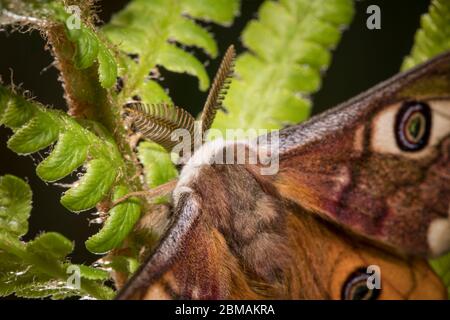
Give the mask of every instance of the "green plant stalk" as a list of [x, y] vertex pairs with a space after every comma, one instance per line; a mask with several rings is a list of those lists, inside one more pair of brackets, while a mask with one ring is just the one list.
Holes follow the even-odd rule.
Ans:
[[83, 118], [96, 121], [104, 125], [113, 136], [115, 141], [118, 146], [123, 158], [125, 165], [125, 172], [122, 173], [120, 182], [129, 186], [131, 190], [136, 191], [143, 190], [143, 186], [139, 179], [137, 172], [137, 166], [135, 160], [135, 155], [129, 144], [127, 135], [120, 112], [121, 110], [120, 105], [115, 97], [99, 84], [97, 70], [97, 66], [94, 65], [86, 69], [77, 69], [73, 62], [73, 57], [75, 53], [74, 46], [68, 38], [62, 25], [55, 25], [48, 29], [46, 33], [49, 41], [52, 45], [53, 52], [63, 83], [65, 94], [65, 98], [68, 105], [68, 113], [75, 118]]

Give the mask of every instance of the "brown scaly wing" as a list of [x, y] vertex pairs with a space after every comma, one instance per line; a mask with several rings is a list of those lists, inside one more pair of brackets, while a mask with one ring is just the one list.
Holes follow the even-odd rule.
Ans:
[[[117, 299], [171, 299], [175, 298], [192, 299], [260, 298], [271, 294], [279, 297], [286, 296], [280, 291], [287, 290], [288, 286], [276, 280], [276, 274], [288, 264], [289, 249], [285, 241], [286, 232], [283, 207], [273, 196], [263, 190], [256, 178], [243, 166], [217, 165], [219, 166], [205, 166], [199, 173], [198, 179], [190, 181], [189, 185], [176, 190], [180, 191], [174, 203], [174, 220], [157, 248], [147, 259], [136, 273], [120, 291]], [[249, 279], [257, 281], [260, 293], [250, 288]], [[274, 261], [267, 261], [269, 256]]]
[[[119, 293], [118, 299], [144, 298], [342, 298], [342, 289], [346, 288], [355, 269], [372, 264], [381, 266], [385, 272], [383, 277], [385, 285], [380, 298], [445, 298], [445, 289], [423, 260], [417, 258], [399, 255], [371, 246], [372, 242], [357, 241], [336, 226], [343, 226], [367, 238], [376, 239], [402, 251], [418, 254], [429, 252], [427, 233], [432, 220], [447, 218], [448, 200], [448, 165], [446, 99], [449, 87], [448, 83], [449, 55], [446, 54], [408, 73], [396, 77], [345, 105], [312, 120], [306, 124], [281, 131], [280, 173], [272, 177], [263, 177], [246, 167], [225, 165], [206, 166], [194, 175], [175, 204], [174, 221], [157, 248]], [[433, 118], [444, 135], [431, 134], [425, 148], [414, 152], [398, 151], [392, 142], [392, 129], [387, 125], [390, 115], [399, 111], [398, 102], [411, 100], [428, 102], [441, 118]], [[391, 137], [382, 143], [376, 132], [381, 130]], [[297, 204], [295, 210], [285, 203], [286, 199]], [[423, 134], [422, 130], [411, 130], [410, 135]], [[434, 198], [429, 201], [422, 200], [422, 196]], [[320, 217], [332, 220], [331, 224], [323, 221]], [[407, 189], [419, 187], [419, 192]]]
[[[250, 168], [244, 166], [214, 165], [202, 169], [197, 180], [192, 181], [179, 198], [174, 211], [175, 219], [159, 246], [118, 294], [118, 299], [353, 299], [446, 299], [446, 290], [438, 278], [423, 259], [396, 255], [376, 247], [362, 240], [358, 241], [335, 226], [295, 205], [283, 203], [270, 182]], [[367, 282], [361, 279], [368, 265], [375, 265], [382, 269], [382, 290], [375, 292], [364, 291]], [[200, 181], [207, 184], [202, 187]]]
[[157, 247], [146, 262], [141, 267], [128, 281], [115, 299], [140, 299], [147, 294], [147, 288], [152, 284], [153, 293], [163, 298], [171, 299], [170, 281], [165, 275], [169, 268], [176, 263], [177, 259], [185, 248], [191, 237], [195, 235], [195, 226], [199, 218], [200, 211], [198, 201], [193, 197], [182, 196], [180, 200], [180, 204], [176, 209], [174, 213], [175, 218]]
[[399, 251], [417, 255], [440, 255], [450, 249], [450, 224], [448, 215], [450, 202], [450, 53], [446, 53], [408, 72], [398, 75], [340, 106], [303, 124], [285, 129], [281, 133], [280, 173], [275, 177], [275, 183], [283, 197], [290, 199], [304, 208], [341, 225], [352, 231], [387, 244]]

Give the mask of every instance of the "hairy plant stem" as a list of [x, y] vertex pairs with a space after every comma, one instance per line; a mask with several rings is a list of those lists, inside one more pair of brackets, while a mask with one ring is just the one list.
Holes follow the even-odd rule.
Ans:
[[[68, 112], [73, 118], [94, 120], [102, 124], [112, 134], [124, 160], [124, 172], [121, 172], [120, 178], [120, 182], [126, 184], [132, 191], [139, 191], [143, 190], [143, 185], [139, 179], [138, 170], [135, 160], [136, 158], [134, 152], [130, 146], [127, 133], [121, 115], [121, 106], [117, 103], [117, 99], [100, 85], [98, 79], [97, 66], [95, 65], [85, 69], [77, 69], [73, 63], [73, 57], [75, 53], [75, 47], [66, 36], [63, 25], [56, 24], [49, 27], [46, 32], [55, 60], [55, 64], [60, 72], [60, 80], [62, 82], [68, 107]], [[99, 207], [103, 208], [105, 206], [101, 205]]]

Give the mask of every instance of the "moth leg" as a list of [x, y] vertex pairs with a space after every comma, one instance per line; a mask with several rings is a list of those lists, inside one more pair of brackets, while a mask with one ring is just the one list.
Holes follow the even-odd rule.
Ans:
[[136, 132], [138, 133], [133, 134], [130, 136], [129, 137], [129, 143], [130, 147], [134, 150], [137, 146], [139, 142], [143, 137], [143, 134], [140, 132]]
[[173, 180], [150, 190], [139, 191], [131, 192], [113, 202], [114, 203], [110, 206], [113, 207], [125, 201], [131, 197], [141, 197], [145, 198], [150, 201], [156, 197], [163, 196], [168, 194], [172, 192], [175, 187], [177, 180]]
[[[135, 176], [141, 176], [143, 173], [143, 169], [137, 156], [137, 152], [132, 152], [131, 159], [134, 163], [137, 169], [135, 175], [131, 178], [133, 179], [137, 177]], [[139, 142], [142, 138], [142, 133], [138, 132], [139, 133], [132, 134], [129, 138], [128, 142], [130, 146], [131, 150], [136, 150], [136, 148]]]

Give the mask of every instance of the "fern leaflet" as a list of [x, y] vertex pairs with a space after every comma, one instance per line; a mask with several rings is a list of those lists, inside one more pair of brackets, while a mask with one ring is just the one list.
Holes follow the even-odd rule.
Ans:
[[[193, 20], [211, 21], [222, 24], [230, 24], [239, 9], [239, 0], [187, 0], [183, 1], [165, 0], [132, 0], [124, 10], [114, 16], [110, 23], [102, 28], [107, 37], [121, 49], [124, 86], [118, 101], [125, 101], [130, 97], [135, 95], [147, 97], [142, 102], [152, 103], [170, 102], [170, 98], [164, 92], [157, 82], [148, 76], [150, 70], [156, 71], [155, 66], [161, 66], [173, 72], [187, 73], [198, 78], [200, 90], [206, 90], [209, 86], [209, 78], [203, 65], [199, 60], [176, 45], [197, 47], [202, 49], [212, 58], [216, 57], [218, 53], [217, 45], [211, 34]], [[133, 37], [128, 36], [133, 33]]]
[[250, 50], [239, 56], [236, 62], [236, 78], [233, 82], [223, 104], [228, 112], [219, 112], [213, 127], [224, 130], [228, 128], [246, 129], [251, 128], [277, 129], [286, 124], [295, 123], [305, 119], [309, 115], [310, 104], [309, 95], [319, 89], [321, 72], [329, 66], [331, 58], [330, 50], [336, 46], [340, 38], [342, 28], [351, 21], [353, 14], [353, 5], [351, 0], [310, 1], [306, 0], [286, 0], [274, 1], [268, 0], [263, 3], [259, 10], [259, 19], [251, 21], [246, 27], [242, 36], [243, 43]]
[[[72, 242], [60, 234], [52, 232], [41, 234], [28, 243], [21, 241], [21, 237], [28, 232], [28, 220], [31, 209], [31, 200], [32, 196], [30, 188], [23, 180], [11, 175], [0, 176], [0, 297], [14, 294], [19, 297], [34, 298], [52, 297], [54, 299], [60, 299], [72, 296], [83, 296], [87, 295], [95, 298], [104, 299], [111, 298], [114, 292], [103, 284], [109, 277], [108, 273], [88, 266], [81, 267], [70, 264], [67, 260], [67, 255], [71, 253], [73, 249]], [[70, 270], [79, 270], [80, 286], [72, 285], [69, 280]]]
[[[19, 154], [31, 154], [56, 143], [51, 149], [50, 155], [38, 165], [36, 170], [39, 177], [45, 181], [56, 181], [62, 179], [81, 166], [85, 167], [85, 174], [61, 197], [61, 203], [68, 209], [75, 212], [83, 211], [94, 207], [108, 195], [113, 185], [119, 181], [121, 175], [124, 171], [124, 161], [114, 141], [107, 131], [100, 124], [90, 121], [77, 121], [63, 113], [59, 111], [47, 109], [37, 103], [28, 101], [20, 95], [14, 94], [5, 88], [0, 86], [0, 123], [11, 128], [15, 132], [8, 141], [8, 147]], [[139, 205], [133, 205], [133, 200], [131, 199], [118, 208], [113, 208], [113, 213], [127, 215], [126, 225], [122, 228], [130, 230], [139, 217], [140, 211]], [[110, 243], [120, 244], [127, 234], [115, 232], [107, 233]], [[118, 188], [124, 188], [119, 184]]]
[[416, 32], [414, 45], [408, 57], [405, 58], [402, 65], [402, 70], [406, 70], [431, 58], [445, 51], [450, 50], [450, 2], [445, 0], [433, 0], [430, 5], [428, 13], [423, 15], [421, 18], [421, 28]]

